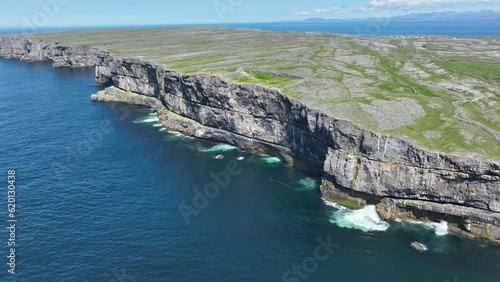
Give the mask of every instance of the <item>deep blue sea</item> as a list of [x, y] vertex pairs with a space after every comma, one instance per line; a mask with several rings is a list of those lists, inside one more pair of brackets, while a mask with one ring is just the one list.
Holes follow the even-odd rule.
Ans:
[[[251, 28], [274, 31], [322, 32], [348, 34], [366, 36], [435, 35], [441, 35], [471, 37], [482, 36], [500, 36], [500, 21], [496, 20], [437, 20], [415, 21], [406, 21], [378, 18], [370, 20], [334, 22], [291, 22], [269, 23], [258, 23], [206, 24], [200, 26], [221, 26], [235, 28]], [[95, 27], [77, 27], [39, 28], [38, 31], [76, 30], [95, 29], [103, 29], [121, 27], [125, 26], [97, 26]], [[0, 33], [19, 33], [33, 31], [29, 29], [4, 29], [0, 28]], [[155, 26], [128, 26], [132, 28], [193, 26], [191, 25], [157, 25]]]
[[399, 21], [384, 19], [375, 19], [371, 20], [342, 22], [329, 22], [325, 23], [319, 22], [277, 23], [234, 24], [228, 25], [228, 27], [243, 28], [255, 28], [264, 30], [285, 31], [320, 32], [338, 33], [365, 36], [380, 36], [435, 35], [462, 36], [500, 36], [500, 21], [490, 20], [480, 20], [474, 21], [470, 20], [464, 21], [455, 20], [441, 21], [437, 20], [433, 21]]
[[[143, 107], [91, 102], [90, 95], [98, 90], [94, 82], [92, 69], [53, 69], [49, 63], [28, 63], [12, 60], [0, 60], [0, 219], [0, 281], [338, 281], [416, 281], [463, 282], [500, 281], [500, 247], [448, 234], [443, 226], [380, 221], [371, 207], [358, 211], [341, 210], [322, 201], [319, 191], [319, 179], [283, 165], [279, 159], [252, 155], [230, 146], [190, 138], [162, 129], [150, 109]], [[8, 170], [16, 170], [16, 226], [15, 275], [8, 273], [9, 237], [7, 204]], [[408, 246], [415, 240], [423, 242], [429, 247], [429, 251], [421, 253]], [[226, 159], [218, 160], [213, 157], [223, 153]]]

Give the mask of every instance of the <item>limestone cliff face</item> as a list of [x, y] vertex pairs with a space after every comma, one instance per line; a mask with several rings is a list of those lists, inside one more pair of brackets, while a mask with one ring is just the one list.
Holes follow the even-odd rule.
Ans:
[[[467, 222], [468, 231], [492, 239], [500, 239], [500, 167], [498, 163], [451, 156], [423, 150], [402, 139], [373, 133], [347, 121], [336, 119], [290, 98], [275, 90], [259, 86], [235, 84], [221, 77], [202, 74], [182, 75], [154, 63], [142, 60], [112, 57], [109, 53], [93, 47], [63, 47], [54, 42], [0, 37], [0, 56], [31, 61], [46, 60], [53, 61], [55, 66], [81, 67], [96, 66], [96, 82], [115, 86], [92, 97], [96, 101], [117, 101], [147, 105], [156, 109], [164, 126], [192, 136], [226, 142], [257, 153], [280, 155], [289, 163], [300, 169], [321, 173], [325, 179], [321, 189], [325, 198], [331, 199], [356, 197], [377, 205], [379, 213], [388, 219], [396, 216], [438, 218], [445, 215]], [[119, 89], [137, 94], [120, 94]]]
[[85, 67], [97, 65], [104, 61], [102, 60], [110, 55], [107, 52], [91, 46], [71, 47], [66, 47], [50, 41], [36, 40], [30, 40], [19, 37], [0, 37], [0, 56], [6, 58], [13, 58], [25, 61], [52, 61], [55, 68], [56, 67]]

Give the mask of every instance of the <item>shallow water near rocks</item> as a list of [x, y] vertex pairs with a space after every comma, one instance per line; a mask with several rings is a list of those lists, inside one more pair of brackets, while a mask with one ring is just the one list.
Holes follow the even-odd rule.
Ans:
[[[307, 266], [302, 274], [310, 281], [495, 281], [500, 277], [500, 247], [483, 242], [474, 241], [451, 235], [437, 236], [434, 228], [403, 222], [388, 222], [385, 230], [374, 231], [340, 227], [334, 221], [339, 209], [324, 204], [318, 189], [320, 179], [286, 167], [280, 160], [254, 156], [238, 149], [220, 150], [223, 145], [187, 137], [155, 127], [155, 122], [137, 122], [153, 118], [151, 110], [143, 107], [90, 102], [90, 95], [98, 90], [94, 83], [92, 70], [53, 69], [48, 63], [26, 63], [10, 60], [0, 60], [0, 173], [7, 183], [7, 169], [16, 169], [18, 215], [16, 277], [7, 273], [7, 234], [5, 227], [0, 228], [0, 281], [281, 281], [285, 272], [289, 271], [289, 281], [302, 281], [293, 271], [293, 266], [309, 262], [319, 244], [318, 239], [333, 242], [336, 247], [326, 260]], [[189, 216], [189, 225], [178, 208], [183, 204], [193, 206], [194, 197], [215, 179], [211, 176], [225, 174], [231, 161], [236, 161], [238, 170], [198, 214]], [[412, 241], [424, 242], [430, 250], [421, 254], [409, 246]], [[0, 200], [2, 224], [6, 225], [6, 189]], [[213, 157], [222, 153], [225, 158], [219, 161]], [[355, 217], [349, 222], [355, 225]]]

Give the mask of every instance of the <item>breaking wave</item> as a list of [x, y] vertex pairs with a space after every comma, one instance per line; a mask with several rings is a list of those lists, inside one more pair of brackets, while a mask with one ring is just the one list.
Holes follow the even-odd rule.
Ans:
[[158, 117], [149, 117], [145, 118], [139, 119], [132, 121], [137, 124], [138, 123], [158, 123], [159, 119]]
[[219, 144], [209, 148], [199, 148], [198, 150], [201, 152], [224, 152], [233, 150], [237, 149], [237, 147], [227, 144]]
[[282, 160], [276, 157], [262, 157], [258, 159], [257, 162], [261, 164], [272, 165], [278, 164], [282, 162]]
[[[169, 141], [175, 141], [180, 139], [191, 138], [179, 132], [167, 130], [165, 128], [161, 128], [160, 131], [166, 131], [167, 133], [164, 140]], [[162, 130], [163, 129], [165, 130]]]
[[298, 181], [298, 185], [295, 189], [295, 190], [300, 192], [305, 191], [313, 190], [317, 189], [319, 185], [317, 180], [313, 178], [309, 177], [307, 177]]
[[376, 231], [384, 231], [388, 229], [390, 225], [386, 222], [380, 219], [380, 218], [376, 211], [375, 206], [370, 205], [358, 210], [340, 210], [334, 213], [332, 219], [331, 217], [330, 222], [337, 224], [339, 227], [346, 228], [358, 229], [365, 232]]
[[432, 223], [434, 229], [437, 236], [443, 236], [448, 234], [448, 224], [446, 221], [442, 221], [439, 223]]
[[342, 228], [358, 229], [364, 232], [379, 231], [383, 231], [387, 230], [390, 226], [388, 222], [383, 221], [379, 216], [374, 205], [369, 205], [361, 209], [357, 210], [351, 210], [341, 206], [335, 203], [330, 202], [323, 199], [326, 205], [339, 209], [333, 213], [329, 221], [333, 223]]
[[436, 222], [422, 222], [410, 220], [405, 220], [401, 222], [404, 222], [421, 226], [429, 230], [433, 230], [436, 235], [439, 236], [444, 236], [448, 234], [448, 224], [446, 221], [442, 221], [438, 223]]

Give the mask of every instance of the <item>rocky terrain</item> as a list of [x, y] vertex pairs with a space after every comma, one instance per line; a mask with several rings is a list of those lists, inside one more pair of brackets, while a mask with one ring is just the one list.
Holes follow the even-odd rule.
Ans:
[[[241, 77], [242, 67], [231, 70], [220, 68], [217, 74], [201, 72], [186, 75], [170, 69], [164, 64], [142, 58], [122, 58], [98, 47], [62, 45], [51, 41], [18, 37], [0, 37], [0, 56], [31, 61], [45, 60], [52, 61], [56, 67], [73, 67], [96, 66], [96, 82], [111, 86], [91, 97], [96, 101], [119, 102], [146, 105], [156, 110], [164, 126], [192, 136], [226, 142], [260, 154], [279, 155], [294, 167], [322, 174], [324, 178], [321, 190], [325, 198], [339, 201], [348, 200], [362, 205], [375, 204], [379, 213], [385, 218], [403, 217], [436, 220], [445, 219], [458, 229], [492, 240], [500, 240], [500, 166], [494, 152], [481, 158], [471, 157], [476, 155], [458, 154], [453, 155], [421, 148], [412, 138], [396, 137], [358, 125], [342, 114], [336, 115], [326, 108], [314, 105], [316, 98], [298, 99], [293, 91], [306, 91], [305, 85], [318, 78], [304, 76], [299, 74], [284, 75], [277, 70], [265, 72], [261, 69], [242, 68], [245, 74]], [[385, 100], [379, 99], [363, 104], [362, 110], [377, 118], [379, 127], [390, 131], [431, 115], [426, 107], [434, 102], [439, 110], [439, 100], [421, 93], [438, 94], [429, 90], [397, 75], [398, 84], [426, 97], [429, 101], [424, 108], [417, 98], [404, 95]], [[492, 150], [499, 146], [494, 134], [496, 130], [478, 121], [465, 119], [469, 124], [493, 140]], [[342, 81], [349, 81], [349, 89], [364, 93], [370, 90], [361, 85], [365, 80], [358, 76], [345, 76]], [[477, 92], [492, 104], [498, 97], [488, 91], [499, 88], [494, 79], [481, 83], [490, 89]], [[451, 134], [430, 125], [420, 133], [430, 138]], [[465, 94], [465, 81], [461, 81], [460, 87], [450, 82], [446, 85], [451, 93]], [[251, 80], [260, 80], [280, 86], [281, 90], [252, 84]], [[310, 95], [339, 95], [334, 88], [326, 88]], [[371, 72], [369, 58], [351, 56], [366, 63], [360, 68], [365, 72]], [[421, 76], [426, 76], [411, 66], [399, 65], [403, 69]], [[461, 104], [454, 102], [457, 110], [456, 119], [459, 123]], [[336, 48], [337, 53], [346, 53], [344, 60], [349, 60], [348, 50]], [[414, 39], [404, 40], [398, 39], [399, 44], [414, 44]], [[494, 107], [493, 116], [498, 118], [498, 109]], [[310, 36], [328, 37], [320, 34], [306, 34]], [[374, 40], [376, 44], [391, 38]], [[403, 108], [409, 114], [400, 116]], [[439, 43], [445, 39], [439, 38], [434, 41]], [[326, 78], [323, 83], [334, 83]], [[239, 79], [250, 84], [239, 84]], [[419, 126], [414, 125], [414, 131], [420, 130]], [[478, 135], [469, 132], [472, 139]], [[396, 116], [393, 121], [386, 116]], [[380, 45], [382, 49], [391, 47]], [[380, 114], [380, 106], [385, 114]], [[485, 115], [491, 114], [485, 109]]]
[[247, 29], [205, 28], [194, 28], [99, 30], [29, 34], [28, 37], [55, 41], [65, 46], [95, 46], [118, 57], [146, 59], [183, 74], [202, 73], [218, 75], [239, 83], [255, 84], [272, 87], [310, 107], [339, 118], [350, 121], [374, 132], [397, 136], [429, 150], [450, 154], [487, 160], [498, 160], [500, 156], [500, 95], [500, 38], [410, 37], [362, 37], [321, 33], [270, 32]]

